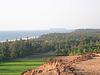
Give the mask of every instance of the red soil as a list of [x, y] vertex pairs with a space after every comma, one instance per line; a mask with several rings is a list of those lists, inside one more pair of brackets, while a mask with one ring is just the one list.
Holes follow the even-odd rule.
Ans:
[[100, 54], [91, 53], [89, 54], [84, 55], [80, 56], [82, 55], [78, 56], [61, 56], [54, 59], [52, 59], [46, 63], [37, 68], [38, 69], [30, 70], [26, 71], [21, 74], [22, 75], [100, 75]]

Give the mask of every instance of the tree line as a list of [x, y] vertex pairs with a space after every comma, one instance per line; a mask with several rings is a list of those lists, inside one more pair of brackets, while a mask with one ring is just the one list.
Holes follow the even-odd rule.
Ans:
[[23, 39], [12, 41], [8, 41], [0, 43], [0, 61], [2, 61], [16, 58], [21, 57], [22, 57], [34, 54], [35, 53], [40, 53], [38, 52], [42, 53], [51, 51], [55, 53], [55, 55], [68, 55], [83, 54], [89, 52], [100, 52], [100, 30], [98, 29], [81, 29], [77, 30], [73, 31], [75, 32], [65, 33], [51, 33], [43, 35], [38, 38], [32, 39], [23, 40]]

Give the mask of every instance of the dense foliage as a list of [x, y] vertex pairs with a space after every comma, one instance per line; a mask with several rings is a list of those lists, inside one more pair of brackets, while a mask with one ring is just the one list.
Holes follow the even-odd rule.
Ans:
[[9, 41], [0, 43], [0, 61], [5, 60], [13, 58], [21, 57], [26, 56], [39, 52], [39, 53], [43, 52], [47, 52], [51, 51], [55, 53], [55, 55], [67, 55], [82, 54], [89, 52], [100, 52], [100, 30], [98, 29], [81, 29], [77, 30], [73, 31], [75, 32], [67, 33], [52, 33], [43, 35], [38, 38], [34, 39], [32, 39], [22, 40], [22, 39], [14, 41]]

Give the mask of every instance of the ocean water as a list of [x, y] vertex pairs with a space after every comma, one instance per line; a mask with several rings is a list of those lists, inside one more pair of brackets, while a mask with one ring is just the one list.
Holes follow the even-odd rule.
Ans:
[[42, 35], [48, 33], [44, 31], [0, 31], [0, 41], [13, 40], [22, 38], [31, 37], [38, 37]]
[[13, 40], [22, 38], [31, 37], [38, 37], [44, 34], [52, 33], [56, 33], [54, 32], [59, 33], [63, 33], [73, 31], [71, 30], [59, 29], [60, 30], [56, 29], [52, 29], [50, 30], [46, 30], [42, 31], [44, 30], [36, 31], [0, 31], [0, 41]]

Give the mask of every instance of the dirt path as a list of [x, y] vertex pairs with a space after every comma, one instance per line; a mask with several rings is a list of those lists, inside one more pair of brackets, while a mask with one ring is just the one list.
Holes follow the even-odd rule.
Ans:
[[100, 57], [94, 57], [94, 58], [90, 60], [84, 61], [81, 62], [76, 64], [76, 68], [81, 70], [79, 71], [81, 72], [82, 70], [85, 74], [90, 75], [100, 75]]

